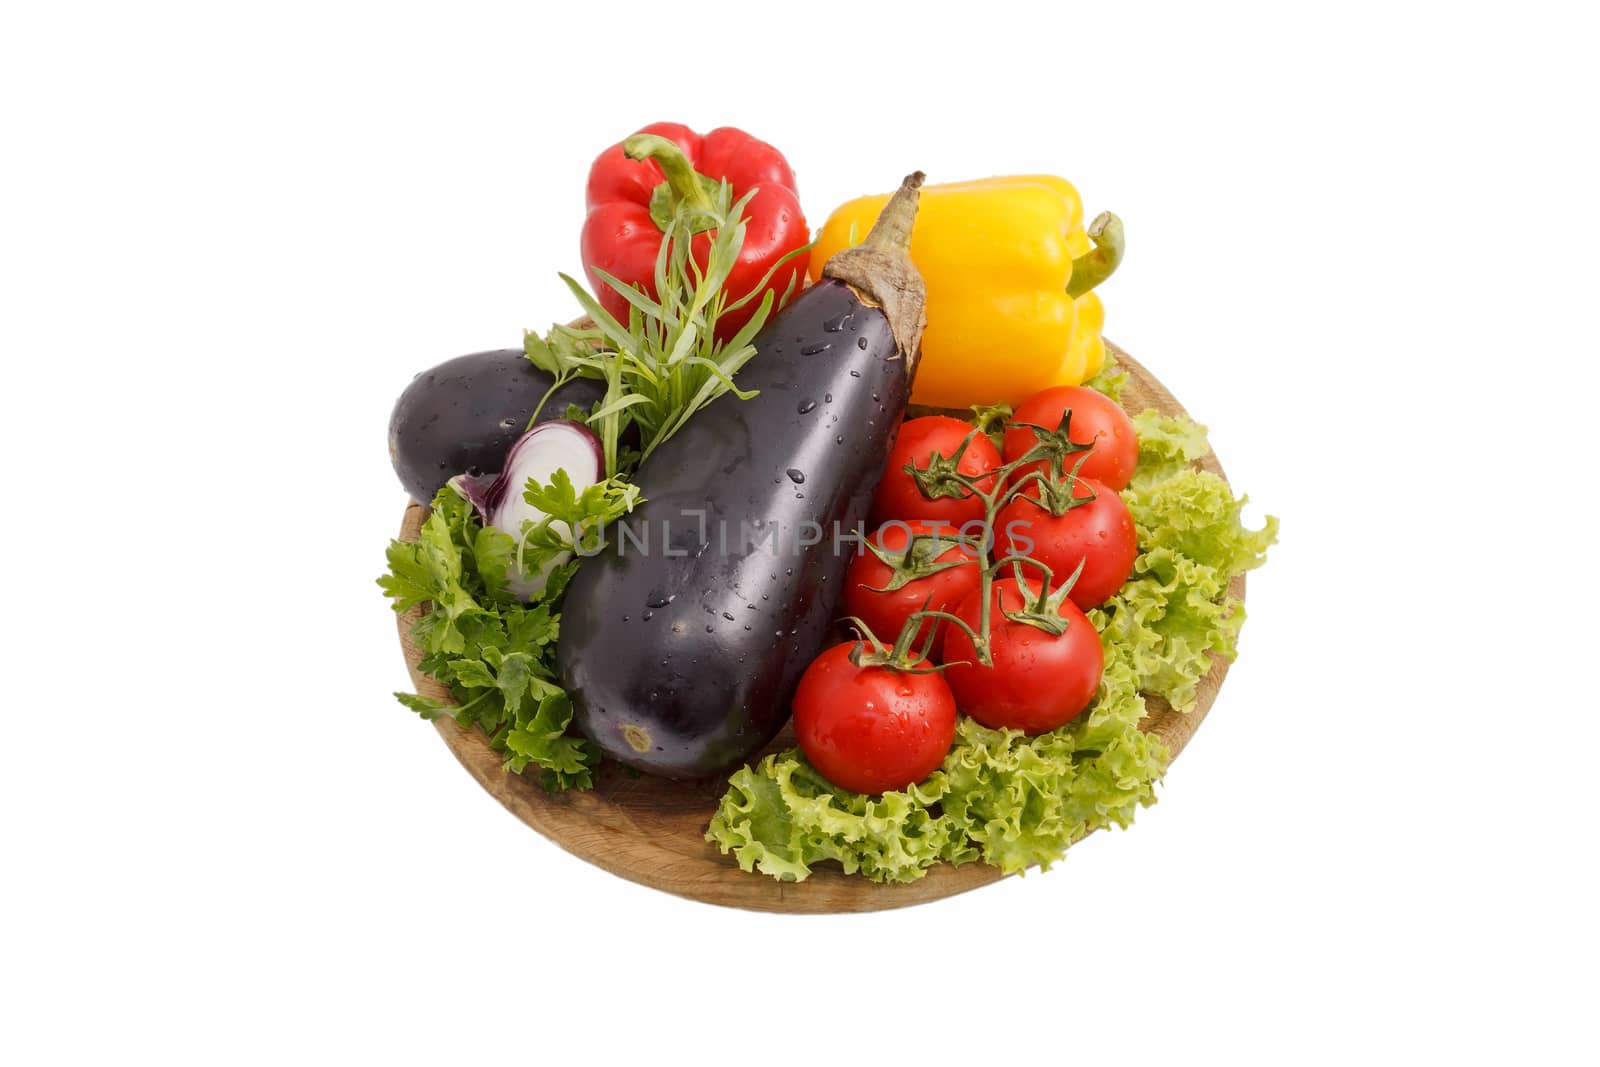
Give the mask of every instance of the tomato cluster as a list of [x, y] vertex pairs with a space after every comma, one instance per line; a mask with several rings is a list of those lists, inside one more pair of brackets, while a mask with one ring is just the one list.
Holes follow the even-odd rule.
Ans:
[[1008, 417], [999, 446], [977, 425], [943, 415], [910, 419], [902, 425], [872, 507], [878, 529], [861, 548], [846, 576], [845, 610], [863, 639], [831, 647], [806, 670], [794, 699], [794, 723], [802, 750], [829, 782], [858, 792], [877, 793], [914, 784], [938, 769], [953, 742], [958, 708], [986, 726], [1038, 733], [1058, 728], [1085, 710], [1098, 688], [1103, 665], [1099, 636], [1083, 612], [1107, 601], [1128, 579], [1138, 552], [1135, 525], [1119, 494], [1133, 476], [1139, 443], [1132, 421], [1117, 403], [1087, 387], [1058, 387], [1033, 395]]

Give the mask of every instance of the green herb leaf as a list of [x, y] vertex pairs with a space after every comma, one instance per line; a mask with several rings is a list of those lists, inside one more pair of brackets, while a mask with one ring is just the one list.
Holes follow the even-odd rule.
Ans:
[[[737, 265], [746, 233], [745, 209], [753, 192], [735, 202], [726, 182], [716, 187], [712, 215], [719, 221], [707, 241], [704, 267], [693, 257], [694, 235], [704, 230], [705, 212], [682, 204], [664, 233], [655, 266], [654, 297], [601, 271], [598, 276], [629, 303], [628, 321], [618, 321], [575, 278], [560, 275], [593, 326], [584, 329], [555, 325], [543, 339], [529, 333], [525, 341], [527, 358], [564, 381], [579, 375], [607, 384], [606, 396], [585, 419], [601, 439], [608, 477], [628, 473], [716, 398], [730, 391], [744, 400], [756, 394], [737, 388], [735, 374], [755, 353], [753, 338], [772, 313], [792, 295], [793, 285], [778, 299], [768, 287], [779, 269], [810, 250], [808, 246], [793, 251], [771, 266], [760, 282], [745, 293], [729, 294], [723, 287]], [[731, 311], [743, 308], [760, 296], [756, 310], [733, 338], [721, 343], [715, 337], [718, 322]], [[620, 441], [630, 426], [638, 428], [641, 449], [625, 448]]]
[[[412, 629], [422, 650], [421, 669], [450, 688], [453, 705], [417, 695], [396, 693], [399, 702], [428, 720], [447, 713], [462, 725], [481, 728], [514, 772], [536, 767], [546, 788], [590, 787], [600, 752], [587, 742], [568, 736], [572, 708], [556, 681], [555, 650], [559, 627], [558, 602], [577, 562], [556, 562], [556, 554], [571, 551], [567, 534], [555, 530], [553, 519], [537, 525], [541, 533], [532, 547], [497, 530], [480, 526], [471, 505], [448, 486], [437, 495], [417, 542], [392, 542], [387, 553], [391, 570], [378, 582], [400, 612], [422, 602], [431, 605]], [[529, 491], [558, 508], [565, 529], [586, 530], [591, 523], [616, 519], [638, 499], [637, 488], [623, 483], [607, 483], [577, 492], [562, 471], [546, 487], [530, 483]], [[538, 603], [526, 606], [506, 591], [507, 576], [516, 565], [520, 549], [523, 564], [551, 565], [551, 576]]]
[[416, 694], [397, 692], [393, 694], [401, 704], [420, 715], [426, 720], [431, 720], [441, 713], [449, 710], [449, 706], [431, 698]]

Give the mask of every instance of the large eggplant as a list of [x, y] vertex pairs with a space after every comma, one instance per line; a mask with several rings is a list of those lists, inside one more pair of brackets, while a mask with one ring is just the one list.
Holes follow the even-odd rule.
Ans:
[[[534, 366], [519, 348], [481, 352], [457, 357], [416, 375], [395, 403], [389, 428], [389, 448], [395, 471], [412, 498], [426, 505], [450, 478], [463, 473], [474, 476], [498, 474], [509, 447], [528, 429], [529, 418], [554, 384], [554, 376]], [[605, 384], [591, 379], [575, 379], [550, 394], [539, 414], [539, 422], [563, 418], [569, 403], [587, 409], [605, 394]]]
[[681, 779], [729, 771], [766, 745], [789, 718], [789, 702], [802, 672], [821, 649], [835, 620], [843, 576], [907, 404], [924, 322], [924, 285], [907, 253], [922, 175], [909, 176], [860, 247], [841, 252], [826, 264], [821, 281], [799, 294], [754, 339], [758, 351], [738, 374], [738, 385], [760, 393], [748, 401], [725, 393], [653, 453], [636, 478], [646, 502], [614, 530], [605, 552], [583, 563], [566, 593], [557, 655], [562, 683], [574, 701], [574, 722], [610, 756], [647, 772]]

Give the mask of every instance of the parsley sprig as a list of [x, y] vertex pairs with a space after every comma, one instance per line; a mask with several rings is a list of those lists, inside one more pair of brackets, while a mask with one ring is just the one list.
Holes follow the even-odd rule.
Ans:
[[[420, 669], [449, 687], [455, 706], [410, 693], [395, 693], [397, 700], [426, 719], [449, 713], [460, 725], [481, 727], [495, 750], [505, 755], [507, 769], [520, 773], [531, 765], [541, 769], [546, 789], [590, 788], [600, 752], [591, 742], [567, 735], [573, 709], [557, 681], [555, 650], [560, 625], [556, 605], [580, 562], [572, 554], [597, 551], [604, 527], [626, 512], [637, 499], [637, 487], [609, 480], [577, 492], [565, 472], [557, 471], [547, 486], [530, 479], [524, 496], [548, 515], [538, 523], [526, 522], [519, 538], [480, 524], [472, 506], [449, 485], [440, 491], [415, 542], [392, 541], [388, 550], [389, 573], [378, 581], [398, 612], [423, 603], [431, 606], [414, 624], [413, 636], [424, 652]], [[535, 603], [524, 604], [509, 587], [508, 578], [519, 559], [522, 574], [549, 570], [549, 581]]]

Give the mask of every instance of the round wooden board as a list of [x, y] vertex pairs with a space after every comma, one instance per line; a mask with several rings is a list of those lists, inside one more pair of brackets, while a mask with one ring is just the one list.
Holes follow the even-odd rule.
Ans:
[[[703, 837], [727, 782], [724, 777], [689, 783], [629, 774], [607, 759], [592, 790], [547, 794], [533, 778], [508, 773], [479, 730], [462, 728], [446, 716], [434, 722], [451, 751], [477, 782], [519, 819], [575, 856], [636, 883], [706, 903], [769, 912], [814, 913], [857, 912], [905, 907], [958, 894], [999, 880], [999, 870], [982, 863], [934, 866], [922, 879], [906, 885], [878, 885], [825, 863], [804, 882], [782, 883], [759, 873], [746, 873]], [[1220, 658], [1200, 684], [1197, 707], [1179, 715], [1160, 697], [1147, 697], [1149, 712], [1141, 727], [1161, 737], [1176, 758], [1212, 706], [1228, 668]], [[1107, 344], [1128, 376], [1122, 402], [1133, 413], [1152, 407], [1171, 415], [1185, 411], [1153, 375], [1120, 349]], [[399, 616], [400, 639], [408, 668], [419, 694], [450, 704], [449, 691], [417, 668], [421, 654], [410, 638], [420, 607]], [[414, 502], [406, 509], [400, 539], [415, 540], [427, 510]], [[787, 727], [768, 751], [791, 747], [794, 735]], [[1243, 600], [1245, 588], [1243, 576], [1234, 579], [1229, 593]], [[1200, 465], [1222, 476], [1216, 457], [1210, 454]]]

